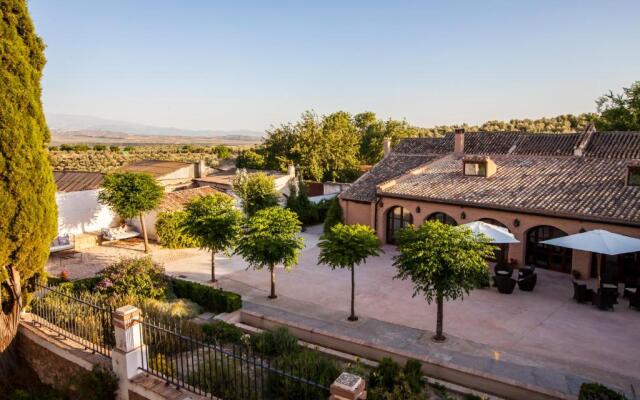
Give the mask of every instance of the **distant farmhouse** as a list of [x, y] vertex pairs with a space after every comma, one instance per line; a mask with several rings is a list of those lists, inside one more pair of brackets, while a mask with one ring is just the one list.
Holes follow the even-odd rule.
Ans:
[[[135, 172], [151, 174], [164, 188], [167, 193], [157, 209], [145, 215], [145, 221], [150, 239], [156, 239], [155, 225], [159, 213], [183, 209], [187, 202], [196, 197], [221, 192], [233, 195], [232, 183], [238, 171], [235, 167], [227, 169], [208, 168], [203, 160], [195, 163], [155, 160], [142, 160], [119, 168], [117, 172]], [[102, 229], [116, 226], [123, 222], [107, 206], [98, 203], [98, 194], [104, 179], [104, 174], [95, 172], [63, 171], [54, 171], [57, 188], [58, 222], [58, 235], [67, 237], [70, 246], [83, 235], [100, 232]], [[287, 173], [272, 171], [247, 171], [250, 172], [263, 172], [274, 178], [276, 189], [285, 197], [289, 192], [289, 184], [295, 177], [295, 170], [291, 167]], [[139, 220], [135, 218], [127, 222], [139, 230]]]
[[[513, 233], [520, 243], [502, 246], [498, 258], [505, 262], [534, 265], [567, 273], [577, 271], [585, 278], [598, 276], [597, 260], [588, 253], [539, 244], [542, 240], [593, 229], [603, 229], [640, 238], [640, 155], [640, 132], [596, 132], [592, 126], [582, 133], [568, 134], [539, 134], [499, 132], [466, 133], [462, 130], [437, 138], [414, 138], [402, 140], [393, 150], [385, 142], [385, 157], [339, 196], [346, 222], [365, 224], [375, 228], [380, 239], [386, 243], [395, 243], [395, 231], [409, 224], [420, 225], [426, 220], [436, 219], [454, 225], [480, 220], [504, 227]], [[638, 274], [639, 254], [632, 253], [618, 256], [606, 256], [604, 265], [622, 282]]]

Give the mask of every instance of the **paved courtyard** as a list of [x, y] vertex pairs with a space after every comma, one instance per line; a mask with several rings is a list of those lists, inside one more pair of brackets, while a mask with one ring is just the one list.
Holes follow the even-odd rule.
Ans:
[[[458, 347], [482, 348], [496, 359], [514, 354], [534, 357], [552, 364], [593, 371], [603, 370], [640, 380], [640, 312], [629, 309], [626, 299], [621, 299], [614, 312], [603, 312], [589, 305], [578, 304], [571, 300], [572, 290], [570, 275], [539, 270], [538, 283], [534, 292], [523, 292], [516, 289], [512, 295], [499, 294], [495, 288], [476, 290], [463, 300], [446, 303], [444, 309], [444, 329]], [[299, 265], [288, 272], [279, 267], [276, 276], [276, 290], [280, 298], [274, 301], [266, 300], [269, 283], [269, 272], [248, 270], [240, 257], [216, 256], [219, 286], [240, 292], [245, 300], [270, 305], [303, 315], [318, 315], [324, 313], [326, 317], [338, 319], [348, 315], [350, 288], [349, 272], [316, 265], [318, 250], [317, 243], [322, 228], [316, 225], [303, 234], [306, 246], [300, 257]], [[385, 246], [385, 253], [356, 268], [356, 313], [362, 317], [429, 331], [435, 330], [435, 305], [428, 305], [423, 298], [412, 298], [412, 282], [393, 280], [395, 271], [392, 265], [393, 247]], [[53, 256], [47, 267], [55, 275], [63, 266], [74, 277], [90, 276], [118, 257], [144, 255], [139, 242], [131, 246], [117, 244], [113, 247], [98, 247], [65, 260]], [[154, 246], [153, 258], [164, 264], [168, 274], [204, 282], [210, 279], [210, 255], [197, 249], [167, 250]]]

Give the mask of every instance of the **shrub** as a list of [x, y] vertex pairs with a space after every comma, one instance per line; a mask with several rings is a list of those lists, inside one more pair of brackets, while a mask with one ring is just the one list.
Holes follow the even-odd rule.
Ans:
[[100, 288], [108, 293], [133, 296], [141, 298], [162, 298], [166, 296], [167, 285], [163, 267], [153, 262], [150, 256], [140, 258], [124, 258], [120, 261], [109, 266], [102, 273], [103, 280], [98, 285]]
[[262, 355], [276, 357], [286, 355], [300, 351], [297, 338], [289, 333], [288, 329], [284, 327], [280, 327], [272, 331], [264, 331], [258, 334], [251, 336], [250, 342], [251, 346], [254, 350]]
[[208, 338], [212, 338], [219, 342], [226, 343], [240, 343], [244, 334], [243, 331], [234, 325], [227, 323], [223, 321], [214, 321], [214, 322], [202, 325], [202, 329], [204, 333]]
[[[293, 375], [298, 376], [325, 386], [329, 386], [340, 374], [341, 370], [335, 361], [322, 356], [316, 352], [306, 350], [295, 352], [287, 353], [275, 359], [271, 365], [276, 369], [289, 372]], [[266, 384], [267, 397], [277, 399], [300, 399], [304, 398], [317, 399], [327, 398], [323, 390], [318, 388], [286, 377], [279, 374], [269, 374]]]
[[405, 399], [419, 399], [423, 390], [423, 385], [421, 369], [422, 365], [418, 360], [408, 360], [403, 369], [396, 362], [389, 358], [383, 358], [379, 365], [371, 373], [369, 379], [369, 398], [373, 400], [402, 398]]
[[92, 371], [84, 373], [80, 376], [78, 384], [78, 390], [80, 397], [84, 400], [115, 400], [117, 391], [119, 386], [119, 377], [109, 368], [103, 367], [99, 365], [94, 365]]
[[196, 283], [178, 279], [172, 279], [172, 285], [173, 291], [177, 297], [186, 298], [198, 304], [208, 311], [216, 313], [236, 311], [242, 307], [242, 301], [240, 295], [230, 292]]
[[159, 243], [164, 247], [175, 249], [180, 248], [198, 247], [197, 240], [185, 232], [183, 227], [187, 214], [185, 211], [176, 211], [174, 212], [165, 212], [160, 214], [156, 223], [156, 230]]
[[236, 159], [236, 167], [239, 168], [255, 169], [259, 170], [264, 168], [265, 164], [265, 159], [263, 155], [251, 150], [245, 150], [240, 153]]
[[626, 396], [605, 386], [601, 384], [595, 383], [583, 383], [580, 388], [578, 400], [625, 400], [628, 398]]
[[94, 145], [93, 148], [94, 151], [105, 151], [107, 149], [106, 145], [98, 144], [96, 145]]
[[329, 200], [330, 203], [327, 210], [326, 215], [324, 222], [324, 232], [328, 232], [333, 226], [343, 222], [342, 210], [337, 197], [333, 199]]
[[89, 146], [85, 144], [77, 144], [72, 146], [73, 150], [77, 152], [82, 152], [87, 151], [89, 150]]
[[187, 319], [195, 317], [201, 313], [201, 308], [198, 304], [186, 299], [177, 299], [170, 301], [162, 301], [153, 299], [143, 300], [141, 306], [144, 311], [146, 317], [149, 317], [155, 320], [163, 321], [169, 319]]
[[218, 145], [214, 147], [213, 146], [213, 151], [216, 155], [218, 159], [223, 159], [230, 158], [232, 155], [231, 147], [230, 149], [228, 146], [222, 145]]

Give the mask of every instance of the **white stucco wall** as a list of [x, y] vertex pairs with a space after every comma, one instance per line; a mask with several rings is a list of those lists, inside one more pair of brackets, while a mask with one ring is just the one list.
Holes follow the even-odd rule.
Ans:
[[68, 192], [56, 192], [56, 201], [58, 208], [58, 234], [78, 234], [88, 232], [95, 232], [103, 228], [117, 225], [119, 218], [110, 208], [99, 203], [97, 199], [99, 190], [84, 190], [86, 191]]

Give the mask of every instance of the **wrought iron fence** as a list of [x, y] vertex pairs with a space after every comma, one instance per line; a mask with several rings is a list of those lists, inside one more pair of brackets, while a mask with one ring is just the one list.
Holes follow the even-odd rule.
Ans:
[[43, 326], [55, 332], [60, 336], [80, 344], [89, 350], [110, 357], [112, 347], [115, 342], [111, 308], [93, 301], [88, 296], [84, 297], [56, 287], [36, 284], [36, 291], [30, 305], [34, 324]]
[[172, 385], [202, 395], [229, 400], [249, 399], [254, 400], [279, 399], [326, 399], [329, 395], [329, 385], [328, 378], [312, 379], [313, 367], [308, 365], [296, 365], [285, 359], [264, 357], [252, 350], [250, 346], [241, 344], [220, 344], [205, 336], [191, 333], [185, 336], [178, 327], [146, 320], [141, 323], [140, 333], [145, 344], [141, 349], [142, 357], [142, 370], [166, 381], [167, 385]]

